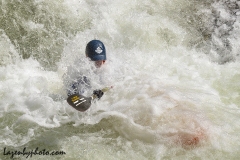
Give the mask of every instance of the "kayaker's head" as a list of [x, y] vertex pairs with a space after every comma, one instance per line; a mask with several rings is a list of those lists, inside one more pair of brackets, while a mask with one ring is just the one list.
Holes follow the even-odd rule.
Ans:
[[106, 50], [104, 44], [99, 40], [93, 40], [91, 41], [87, 44], [85, 52], [87, 57], [88, 57], [93, 61], [95, 62], [95, 66], [98, 68], [102, 66], [105, 63], [106, 59]]

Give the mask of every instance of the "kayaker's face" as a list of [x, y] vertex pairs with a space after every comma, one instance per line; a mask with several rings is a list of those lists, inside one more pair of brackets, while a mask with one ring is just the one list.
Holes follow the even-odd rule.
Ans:
[[105, 63], [105, 60], [98, 60], [100, 61], [95, 61], [95, 65], [98, 69], [99, 68]]

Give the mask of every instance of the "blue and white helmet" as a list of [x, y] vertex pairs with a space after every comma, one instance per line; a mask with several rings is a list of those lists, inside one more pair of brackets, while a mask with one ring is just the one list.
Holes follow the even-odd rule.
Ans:
[[99, 40], [93, 40], [91, 41], [87, 44], [85, 52], [87, 57], [89, 57], [92, 61], [105, 60], [106, 60], [106, 52], [104, 44]]

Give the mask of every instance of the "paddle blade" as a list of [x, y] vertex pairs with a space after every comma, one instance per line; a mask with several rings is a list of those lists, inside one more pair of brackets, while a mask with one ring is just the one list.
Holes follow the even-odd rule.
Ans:
[[67, 99], [68, 104], [77, 110], [83, 112], [87, 110], [91, 105], [91, 103], [92, 97], [86, 97], [82, 95], [78, 94], [74, 94], [70, 96]]

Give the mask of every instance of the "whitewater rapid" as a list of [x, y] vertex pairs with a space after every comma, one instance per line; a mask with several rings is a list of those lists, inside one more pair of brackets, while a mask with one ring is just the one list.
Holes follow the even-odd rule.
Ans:
[[[204, 1], [186, 0], [124, 1], [71, 0], [58, 1], [33, 0], [29, 1], [1, 1], [0, 45], [0, 159], [9, 159], [10, 155], [4, 155], [4, 148], [10, 151], [22, 151], [25, 146], [28, 151], [37, 149], [51, 151], [63, 151], [67, 154], [54, 156], [42, 155], [33, 155], [34, 159], [168, 159], [237, 159], [240, 155], [240, 127], [238, 123], [240, 114], [240, 90], [239, 37], [240, 33], [239, 2], [223, 0], [219, 1]], [[85, 112], [79, 112], [68, 105], [66, 101], [67, 97], [63, 78], [69, 66], [74, 66], [94, 79], [94, 71], [85, 57], [85, 46], [91, 39], [100, 39], [105, 45], [107, 53], [107, 60], [102, 72], [108, 83], [104, 85], [113, 86], [100, 100], [96, 102]], [[104, 86], [95, 81], [94, 86], [98, 89]], [[25, 155], [16, 155], [17, 158], [25, 158]], [[82, 63], [73, 63], [80, 58]]]

